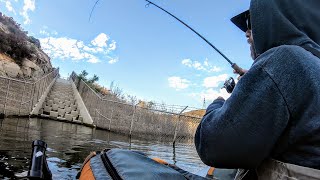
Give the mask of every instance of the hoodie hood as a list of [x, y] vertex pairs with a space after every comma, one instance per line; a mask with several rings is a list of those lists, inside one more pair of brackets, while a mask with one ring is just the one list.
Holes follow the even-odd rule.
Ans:
[[285, 45], [294, 45], [311, 48], [317, 51], [320, 51], [320, 0], [251, 0], [250, 13], [252, 30], [255, 48], [257, 54], [261, 54], [274, 47]]

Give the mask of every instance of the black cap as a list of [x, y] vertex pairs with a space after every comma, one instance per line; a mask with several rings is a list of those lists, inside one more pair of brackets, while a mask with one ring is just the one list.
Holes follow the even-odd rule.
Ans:
[[231, 19], [232, 22], [239, 28], [243, 31], [246, 32], [248, 29], [247, 24], [247, 20], [250, 14], [250, 11], [248, 10], [232, 18]]

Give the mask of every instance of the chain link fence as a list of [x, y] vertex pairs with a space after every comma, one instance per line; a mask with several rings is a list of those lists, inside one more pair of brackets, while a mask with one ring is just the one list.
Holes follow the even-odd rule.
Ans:
[[59, 69], [56, 69], [34, 82], [23, 81], [6, 77], [0, 77], [0, 114], [7, 116], [25, 116], [29, 115], [32, 110], [34, 106], [39, 100], [42, 95], [51, 82], [59, 75]]
[[201, 120], [201, 116], [192, 116], [190, 112], [195, 111], [199, 111], [199, 109], [193, 108], [186, 106], [169, 106], [162, 104], [153, 103], [152, 106], [137, 104], [131, 104], [125, 101], [122, 101], [116, 98], [111, 94], [106, 96], [102, 96], [94, 90], [87, 84], [83, 81], [73, 72], [70, 77], [70, 78], [75, 84], [96, 126], [99, 128], [136, 137], [141, 137], [145, 139], [151, 139], [159, 141], [171, 142], [175, 143], [180, 142], [189, 144], [193, 144], [195, 131]]

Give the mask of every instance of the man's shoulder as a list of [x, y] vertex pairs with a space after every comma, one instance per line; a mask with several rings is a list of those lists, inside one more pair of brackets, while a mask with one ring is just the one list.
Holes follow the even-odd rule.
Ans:
[[253, 64], [253, 66], [261, 66], [266, 68], [270, 68], [277, 67], [277, 68], [286, 67], [286, 69], [290, 68], [293, 64], [296, 66], [303, 66], [306, 64], [311, 63], [315, 63], [311, 61], [307, 61], [307, 59], [312, 59], [316, 57], [312, 55], [312, 54], [301, 47], [300, 46], [292, 45], [284, 45], [276, 47], [270, 49], [258, 57]]

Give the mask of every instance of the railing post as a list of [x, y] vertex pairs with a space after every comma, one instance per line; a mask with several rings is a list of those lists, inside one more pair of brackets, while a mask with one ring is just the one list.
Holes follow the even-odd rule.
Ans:
[[24, 83], [24, 86], [22, 95], [19, 109], [19, 117], [21, 114], [21, 109], [24, 97], [26, 87], [26, 83]]
[[39, 94], [39, 83], [35, 83], [35, 92], [36, 96], [34, 96], [34, 106], [37, 102], [37, 101]]
[[[99, 111], [102, 112], [103, 112], [101, 107], [104, 102], [104, 100], [103, 102], [100, 98], [99, 100], [101, 101], [97, 104], [99, 104], [97, 108], [99, 108]], [[99, 127], [98, 122], [100, 123], [100, 116], [101, 116], [99, 113], [98, 120], [96, 126], [97, 127]], [[102, 124], [103, 124], [103, 123], [102, 122]]]
[[111, 126], [112, 118], [114, 110], [114, 108], [112, 108], [110, 119], [109, 122], [110, 120], [109, 125], [109, 131], [111, 131]]
[[[89, 91], [86, 97], [86, 100], [89, 113], [93, 111], [91, 111], [92, 106], [95, 96], [91, 97], [93, 96], [89, 95], [90, 92], [90, 94], [93, 92]], [[88, 98], [89, 96], [89, 100]]]
[[[91, 106], [92, 110], [93, 108], [92, 113], [95, 113], [94, 114], [93, 121], [95, 117], [96, 119], [97, 113], [97, 112], [93, 110], [98, 108], [97, 107], [97, 106], [99, 103], [97, 99], [93, 99], [91, 100], [96, 102], [94, 104], [96, 105], [92, 108], [92, 104]], [[90, 113], [90, 112], [89, 111], [89, 113]], [[93, 115], [93, 114], [92, 114], [92, 115]]]
[[40, 96], [38, 98], [38, 102], [41, 97], [42, 97], [44, 89], [45, 83], [45, 79], [42, 79], [40, 83], [41, 88], [40, 89]]
[[136, 108], [139, 103], [135, 105], [134, 105], [133, 109], [133, 113], [130, 126], [130, 130], [129, 134], [131, 137], [132, 133], [133, 123], [135, 115], [136, 109]]
[[4, 106], [4, 110], [3, 113], [5, 117], [6, 114], [6, 107], [9, 93], [9, 91], [11, 80], [7, 80], [10, 81], [8, 83], [6, 96]]
[[[100, 127], [98, 125], [98, 123], [100, 120], [100, 114], [98, 112], [98, 115], [96, 123], [96, 127]], [[96, 111], [96, 115], [98, 111], [98, 110], [97, 108]]]
[[30, 91], [30, 103], [31, 101], [30, 106], [30, 111], [29, 109], [30, 113], [32, 111], [33, 103], [34, 87], [34, 84], [31, 84]]
[[178, 119], [175, 126], [175, 130], [173, 142], [173, 146], [175, 146], [176, 139], [178, 130], [179, 123], [180, 121], [181, 115], [188, 107], [187, 105], [179, 114]]

